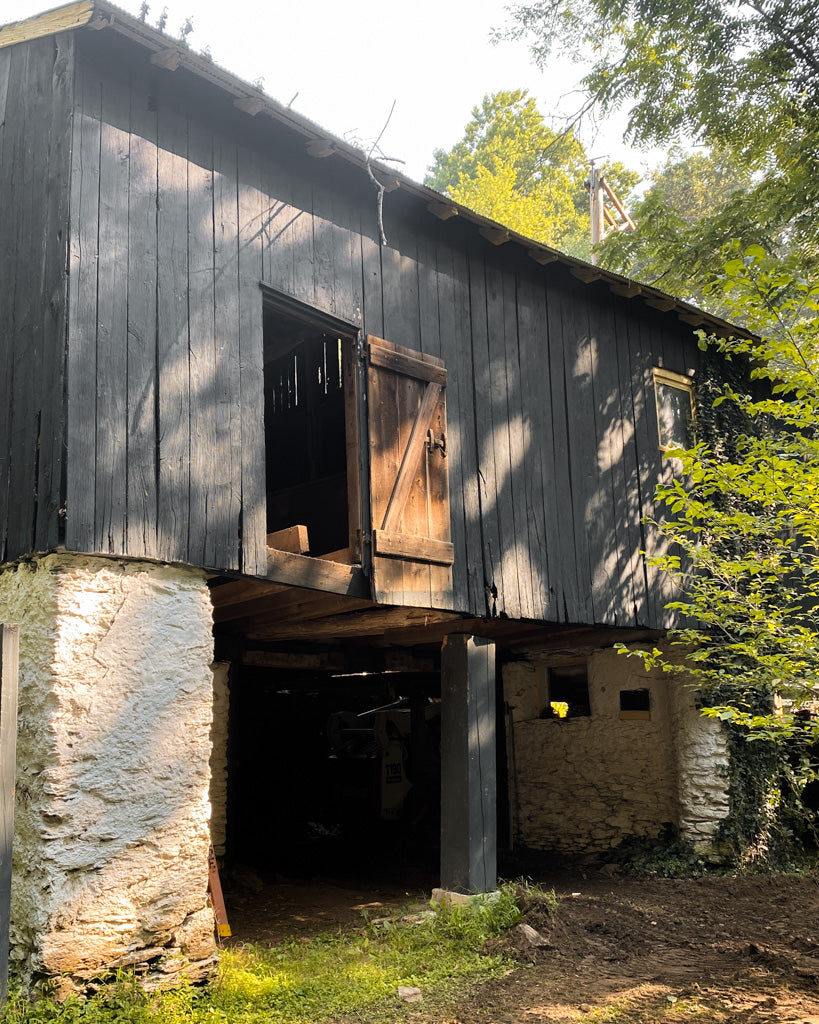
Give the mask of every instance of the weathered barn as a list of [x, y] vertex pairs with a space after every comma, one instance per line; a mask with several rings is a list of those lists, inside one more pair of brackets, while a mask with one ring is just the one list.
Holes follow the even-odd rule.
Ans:
[[27, 971], [87, 978], [109, 965], [145, 963], [169, 972], [208, 962], [213, 952], [212, 917], [206, 902], [209, 843], [228, 858], [282, 870], [301, 859], [311, 831], [333, 839], [326, 856], [409, 845], [422, 857], [435, 849], [440, 805], [442, 882], [468, 891], [495, 885], [495, 843], [570, 851], [606, 849], [628, 835], [654, 835], [669, 821], [692, 840], [707, 842], [727, 805], [719, 774], [700, 767], [721, 754], [720, 737], [697, 718], [689, 694], [612, 652], [612, 644], [662, 636], [668, 590], [641, 553], [654, 543], [643, 522], [664, 467], [661, 450], [686, 430], [698, 357], [692, 326], [723, 327], [687, 305], [516, 235], [385, 168], [207, 60], [102, 0], [84, 0], [0, 30], [0, 619], [21, 624], [21, 651], [12, 951]]

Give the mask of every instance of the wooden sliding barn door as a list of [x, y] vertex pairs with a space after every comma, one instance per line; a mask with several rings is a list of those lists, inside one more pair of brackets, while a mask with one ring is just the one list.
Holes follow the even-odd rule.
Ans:
[[452, 566], [455, 552], [450, 541], [450, 522], [446, 430], [446, 371], [442, 361], [368, 335], [367, 384], [370, 495], [374, 599], [379, 602], [420, 607], [450, 609], [453, 605]]

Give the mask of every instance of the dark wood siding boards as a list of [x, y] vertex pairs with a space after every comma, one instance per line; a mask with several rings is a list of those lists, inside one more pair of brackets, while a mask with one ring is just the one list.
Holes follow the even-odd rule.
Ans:
[[207, 129], [205, 122], [160, 103], [147, 83], [127, 83], [86, 61], [77, 78], [71, 194], [71, 319], [69, 337], [67, 547], [77, 550], [151, 557], [264, 573], [264, 477], [260, 278], [262, 269], [261, 194], [251, 181], [239, 180], [239, 144]]
[[[104, 69], [86, 54], [76, 76], [72, 143], [66, 543], [70, 549], [149, 557], [258, 574], [265, 573], [265, 470], [261, 283], [389, 342], [443, 361], [447, 374], [447, 448], [454, 561], [452, 604], [458, 611], [548, 622], [659, 626], [668, 595], [641, 557], [653, 541], [643, 524], [662, 468], [656, 435], [652, 366], [684, 371], [695, 347], [687, 328], [636, 299], [616, 298], [602, 281], [583, 285], [561, 263], [539, 266], [513, 245], [493, 247], [470, 224], [438, 221], [401, 188], [384, 197], [385, 247], [379, 241], [375, 192], [363, 169], [307, 155], [304, 144], [265, 120], [213, 109], [183, 90], [178, 73], [135, 68]], [[28, 50], [14, 48], [0, 57], [0, 103], [27, 101], [7, 62], [29, 60]], [[29, 415], [6, 404], [0, 415], [18, 417], [6, 433], [21, 452], [36, 448]], [[14, 239], [41, 215], [18, 182], [20, 200]], [[4, 301], [23, 320], [14, 286], [3, 277]], [[2, 146], [23, 146], [17, 121], [0, 136]], [[23, 357], [6, 348], [4, 388]], [[26, 462], [13, 461], [17, 490], [25, 491]], [[61, 361], [54, 355], [49, 372], [58, 391], [62, 388]], [[0, 256], [9, 267], [14, 241], [5, 233]], [[56, 514], [52, 469], [44, 493]], [[31, 373], [21, 401], [32, 407]], [[47, 456], [59, 470], [60, 445]], [[0, 508], [4, 531], [11, 520], [6, 506]], [[22, 518], [32, 531], [32, 504]], [[44, 216], [59, 221], [58, 205]]]
[[0, 557], [9, 558], [56, 546], [60, 538], [61, 483], [63, 464], [63, 397], [67, 191], [74, 49], [70, 37], [49, 37], [0, 51], [0, 193], [4, 205], [0, 224]]

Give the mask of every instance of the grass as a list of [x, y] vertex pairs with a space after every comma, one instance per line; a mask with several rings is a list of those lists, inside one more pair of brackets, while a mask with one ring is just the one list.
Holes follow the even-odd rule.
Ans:
[[505, 931], [519, 919], [520, 888], [511, 886], [472, 904], [437, 910], [417, 924], [394, 919], [378, 926], [364, 920], [361, 929], [289, 941], [274, 947], [247, 945], [223, 951], [217, 975], [212, 984], [147, 995], [129, 975], [119, 975], [90, 999], [71, 998], [62, 1004], [46, 999], [32, 1003], [19, 993], [13, 994], [0, 1018], [0, 1024], [240, 1024], [317, 1024], [345, 1015], [367, 1013], [367, 1020], [396, 1020], [405, 1005], [397, 997], [398, 986], [417, 986], [428, 996], [447, 997], [472, 982], [502, 975], [512, 963], [483, 949], [486, 940]]

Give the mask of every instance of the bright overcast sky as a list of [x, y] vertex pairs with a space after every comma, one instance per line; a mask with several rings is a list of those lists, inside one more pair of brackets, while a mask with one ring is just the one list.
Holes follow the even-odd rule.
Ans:
[[[490, 31], [508, 23], [504, 0], [460, 0], [415, 0], [410, 4], [386, 4], [381, 0], [295, 0], [261, 3], [256, 0], [168, 0], [167, 34], [177, 36], [187, 17], [192, 17], [194, 29], [187, 42], [196, 52], [208, 48], [215, 62], [250, 82], [262, 77], [264, 92], [313, 120], [334, 134], [369, 143], [378, 136], [395, 100], [395, 110], [380, 145], [384, 155], [405, 161], [398, 169], [421, 181], [435, 148], [448, 148], [458, 141], [472, 109], [486, 94], [502, 89], [527, 88], [545, 114], [574, 111], [580, 98], [569, 93], [580, 71], [570, 66], [540, 73], [533, 65], [523, 43], [490, 44]], [[595, 135], [590, 126], [580, 133], [590, 155], [620, 159], [639, 170], [644, 158], [625, 149], [614, 126]], [[23, 19], [55, 6], [53, 0], [0, 0], [0, 23]], [[147, 22], [155, 25], [165, 3], [152, 0]], [[137, 17], [141, 0], [119, 0], [123, 8]]]

